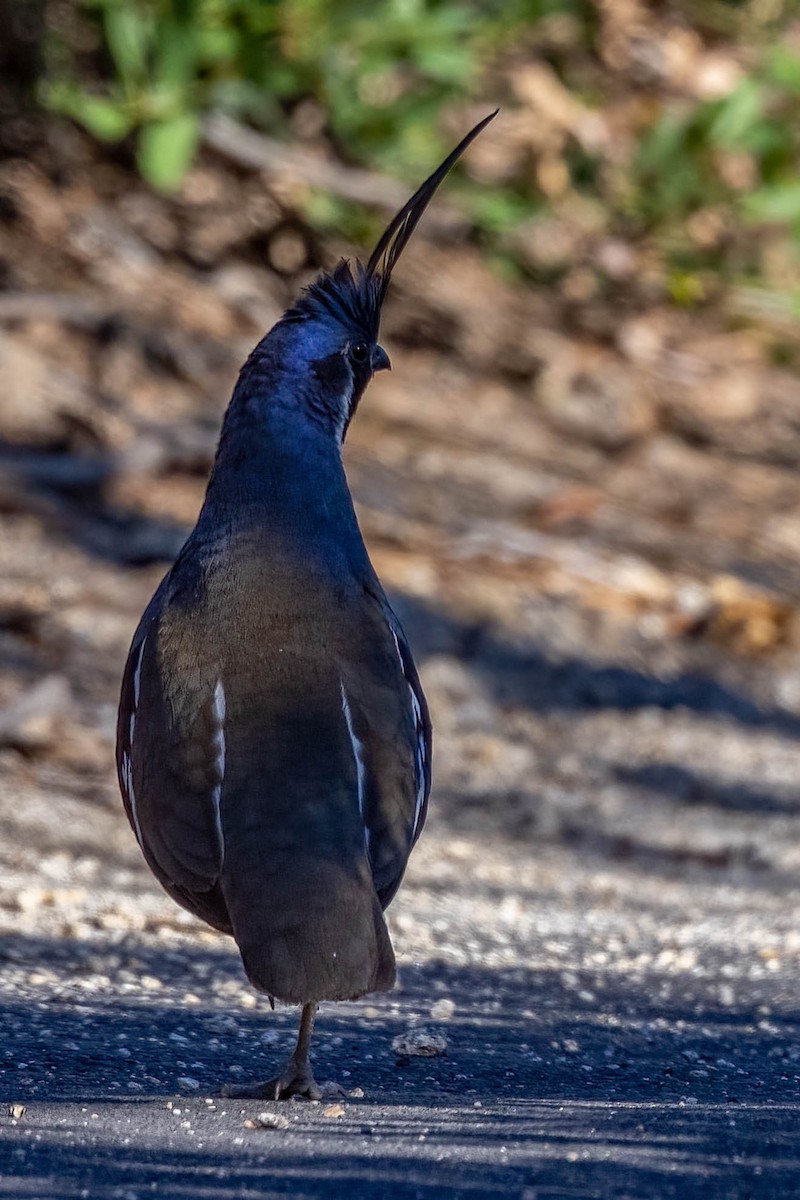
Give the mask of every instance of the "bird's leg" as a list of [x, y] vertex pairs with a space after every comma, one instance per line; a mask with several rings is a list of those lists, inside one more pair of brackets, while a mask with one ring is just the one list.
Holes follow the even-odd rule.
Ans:
[[342, 1095], [344, 1091], [334, 1084], [318, 1085], [313, 1075], [309, 1057], [309, 1049], [317, 1008], [316, 1001], [303, 1006], [296, 1046], [279, 1076], [262, 1083], [246, 1086], [228, 1085], [223, 1090], [224, 1095], [234, 1098], [249, 1098], [278, 1100], [287, 1099], [295, 1095], [302, 1096], [310, 1100], [319, 1100], [325, 1095]]
[[303, 1006], [296, 1045], [280, 1076], [275, 1082], [275, 1099], [286, 1098], [294, 1094], [303, 1095], [311, 1099], [321, 1099], [322, 1094], [313, 1076], [309, 1055], [309, 1050], [317, 1009], [317, 1003], [310, 1003]]

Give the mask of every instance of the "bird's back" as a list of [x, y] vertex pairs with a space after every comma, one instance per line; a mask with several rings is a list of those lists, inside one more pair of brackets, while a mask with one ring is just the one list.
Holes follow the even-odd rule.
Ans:
[[393, 986], [395, 962], [380, 903], [396, 890], [419, 824], [419, 736], [396, 629], [358, 538], [355, 556], [316, 553], [314, 541], [302, 541], [282, 522], [277, 535], [257, 526], [236, 530], [212, 545], [195, 535], [150, 605], [134, 641], [123, 687], [131, 720], [120, 720], [120, 772], [133, 824], [152, 869], [175, 898], [213, 924], [235, 935], [249, 978], [257, 987], [283, 1000], [342, 999]]

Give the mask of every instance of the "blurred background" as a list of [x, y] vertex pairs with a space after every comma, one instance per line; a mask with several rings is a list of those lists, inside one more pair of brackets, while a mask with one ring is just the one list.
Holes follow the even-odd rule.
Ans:
[[[800, 336], [800, 14], [791, 0], [497, 0], [394, 0], [378, 5], [342, 0], [1, 0], [0, 25], [0, 911], [5, 928], [86, 939], [119, 931], [201, 937], [152, 884], [121, 814], [111, 759], [118, 680], [138, 615], [197, 515], [223, 411], [242, 359], [304, 283], [343, 254], [366, 253], [386, 220], [473, 122], [499, 104], [502, 111], [440, 193], [395, 275], [382, 334], [396, 369], [373, 384], [348, 437], [346, 462], [372, 557], [406, 625], [434, 711], [437, 759], [432, 820], [393, 920], [404, 953], [469, 956], [469, 929], [500, 923], [481, 951], [507, 961], [543, 943], [553, 962], [588, 963], [611, 936], [650, 962], [677, 946], [665, 970], [701, 970], [705, 946], [741, 956], [755, 979], [797, 969], [800, 736]], [[729, 979], [717, 1003], [734, 1003]]]

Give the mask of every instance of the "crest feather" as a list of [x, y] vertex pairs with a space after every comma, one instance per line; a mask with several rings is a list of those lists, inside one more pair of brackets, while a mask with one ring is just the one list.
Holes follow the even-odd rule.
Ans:
[[367, 341], [374, 342], [378, 337], [382, 296], [379, 280], [368, 275], [362, 264], [357, 260], [353, 266], [348, 260], [342, 259], [332, 271], [322, 274], [304, 290], [299, 300], [285, 315], [285, 320], [304, 320], [314, 316], [331, 316], [348, 327], [355, 326]]
[[385, 296], [393, 269], [433, 196], [451, 169], [474, 140], [495, 117], [500, 109], [496, 109], [477, 124], [472, 129], [398, 212], [389, 224], [379, 240], [369, 259], [366, 270], [368, 276], [379, 281], [381, 302]]
[[348, 260], [341, 260], [332, 272], [323, 274], [305, 289], [300, 299], [286, 314], [286, 320], [303, 320], [318, 315], [328, 315], [348, 326], [356, 326], [365, 339], [374, 343], [378, 339], [381, 309], [394, 267], [434, 194], [449, 172], [471, 143], [494, 118], [499, 110], [495, 110], [476, 125], [463, 139], [390, 221], [365, 266], [357, 260], [352, 268]]

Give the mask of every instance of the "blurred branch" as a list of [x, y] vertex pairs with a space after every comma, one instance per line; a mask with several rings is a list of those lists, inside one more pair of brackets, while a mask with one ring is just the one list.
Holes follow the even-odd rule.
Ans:
[[[343, 199], [362, 205], [370, 205], [393, 214], [407, 201], [410, 190], [408, 185], [392, 178], [360, 168], [349, 167], [259, 133], [240, 124], [224, 114], [214, 113], [205, 118], [203, 125], [203, 140], [208, 147], [238, 166], [262, 172], [267, 178], [296, 181], [311, 187], [327, 191]], [[430, 231], [454, 233], [467, 226], [465, 217], [439, 204], [426, 217], [425, 223]]]
[[34, 293], [13, 292], [0, 295], [0, 323], [13, 322], [19, 320], [44, 319], [56, 319], [71, 325], [93, 328], [109, 320], [111, 314], [108, 309], [96, 300], [70, 293]]
[[771, 327], [796, 338], [798, 326], [797, 301], [795, 294], [765, 287], [738, 285], [731, 288], [725, 304], [727, 311], [736, 317], [751, 320]]

